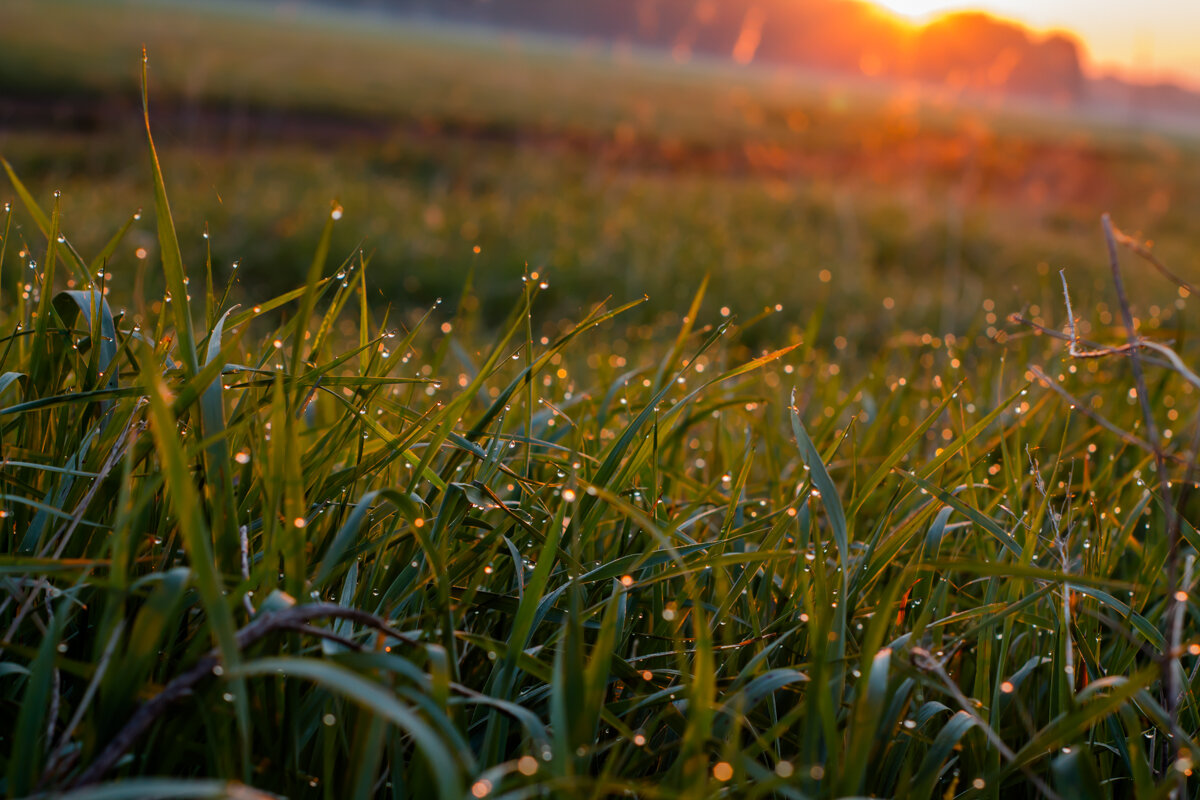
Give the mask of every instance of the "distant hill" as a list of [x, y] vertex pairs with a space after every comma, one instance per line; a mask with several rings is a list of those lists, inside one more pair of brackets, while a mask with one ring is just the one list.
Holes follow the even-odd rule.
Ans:
[[1077, 42], [1063, 35], [1039, 36], [1017, 25], [977, 13], [954, 14], [924, 26], [911, 26], [860, 0], [605, 0], [594, 2], [553, 0], [324, 0], [326, 5], [372, 9], [433, 20], [573, 36], [615, 44], [620, 43], [665, 49], [681, 59], [696, 55], [787, 65], [878, 77], [948, 84], [954, 88], [1034, 96], [1064, 103], [1081, 101], [1086, 85]]
[[1066, 107], [1084, 107], [1109, 113], [1182, 119], [1200, 115], [1200, 95], [1171, 84], [1141, 85], [1110, 77], [1089, 80], [1084, 71], [1081, 44], [1064, 33], [1040, 34], [1015, 23], [976, 12], [950, 14], [925, 25], [910, 25], [863, 0], [299, 0], [335, 7], [368, 10], [434, 21], [576, 37], [613, 46], [635, 45], [665, 50], [681, 61], [696, 56], [727, 58], [739, 63], [768, 63], [890, 80], [915, 81], [969, 93], [1026, 98]]

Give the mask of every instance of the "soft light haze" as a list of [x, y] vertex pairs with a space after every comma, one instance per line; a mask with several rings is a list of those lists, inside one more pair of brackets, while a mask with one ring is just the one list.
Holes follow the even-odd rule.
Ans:
[[1200, 31], [1200, 3], [1192, 0], [1041, 0], [876, 0], [878, 4], [910, 18], [922, 20], [947, 11], [980, 10], [1016, 20], [1036, 29], [1061, 29], [1075, 33], [1086, 44], [1089, 64], [1093, 70], [1116, 70], [1127, 77], [1142, 80], [1178, 79], [1200, 87], [1200, 48], [1196, 44]]

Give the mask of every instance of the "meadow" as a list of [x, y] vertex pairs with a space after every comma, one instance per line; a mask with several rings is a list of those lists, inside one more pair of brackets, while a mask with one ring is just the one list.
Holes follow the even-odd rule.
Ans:
[[[847, 340], [880, 340], [889, 326], [964, 335], [989, 298], [1005, 311], [1056, 304], [1058, 268], [1072, 270], [1082, 306], [1110, 301], [1098, 216], [1108, 210], [1123, 229], [1154, 239], [1159, 256], [1180, 268], [1194, 263], [1190, 226], [1200, 188], [1200, 155], [1194, 140], [1073, 120], [1063, 111], [996, 110], [908, 87], [885, 90], [838, 79], [756, 67], [739, 70], [547, 41], [506, 39], [344, 15], [281, 16], [269, 5], [231, 18], [227, 6], [172, 3], [13, 0], [0, 9], [0, 69], [9, 101], [0, 149], [40, 198], [61, 189], [66, 220], [83, 249], [95, 253], [144, 201], [147, 187], [139, 130], [136, 54], [151, 45], [161, 157], [172, 182], [190, 201], [176, 209], [186, 261], [205, 258], [204, 225], [211, 227], [214, 270], [223, 279], [238, 260], [241, 280], [277, 293], [291, 288], [308, 259], [324, 208], [335, 197], [355, 224], [335, 232], [334, 252], [344, 254], [361, 244], [375, 257], [378, 299], [411, 309], [456, 295], [472, 266], [489, 321], [496, 325], [518, 295], [522, 266], [554, 275], [546, 307], [572, 317], [610, 293], [622, 301], [650, 297], [641, 321], [684, 310], [702, 276], [743, 320], [779, 303], [798, 326], [826, 299]], [[152, 228], [141, 224], [111, 262], [117, 281], [130, 280], [139, 269], [138, 246], [157, 257]], [[781, 317], [768, 324], [777, 342], [789, 335]], [[1154, 289], [1134, 300], [1165, 305]]]
[[[1200, 632], [1195, 601], [1197, 353], [1187, 331], [1195, 266], [1196, 143], [1154, 132], [888, 95], [817, 79], [588, 51], [530, 93], [565, 45], [490, 42], [466, 33], [347, 26], [319, 39], [303, 14], [281, 33], [268, 66], [249, 58], [263, 29], [167, 4], [151, 48], [148, 115], [137, 72], [138, 3], [80, 22], [94, 34], [86, 47], [20, 0], [0, 9], [0, 67], [11, 112], [0, 136], [8, 181], [0, 224], [0, 762], [8, 797], [1103, 797], [1195, 797], [1193, 742], [1200, 734]], [[187, 36], [205, 45], [211, 84], [195, 85]], [[327, 85], [300, 68], [325, 61], [349, 65]], [[1102, 211], [1132, 236], [1106, 239]], [[1071, 342], [1063, 279], [1079, 326]], [[54, 126], [56, 112], [93, 130]]]

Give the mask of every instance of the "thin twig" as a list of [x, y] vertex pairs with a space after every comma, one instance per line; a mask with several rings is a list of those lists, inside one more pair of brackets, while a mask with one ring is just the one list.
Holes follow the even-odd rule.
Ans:
[[[1135, 330], [1135, 325], [1130, 305], [1124, 287], [1119, 264], [1119, 258], [1110, 218], [1106, 213], [1101, 219], [1105, 232], [1114, 284], [1129, 344], [1129, 358], [1139, 402], [1146, 426], [1148, 440], [1154, 447], [1157, 461], [1162, 461], [1158, 427], [1150, 406], [1147, 388], [1139, 350], [1140, 341]], [[1160, 472], [1159, 479], [1165, 483], [1165, 475]], [[1169, 494], [1165, 494], [1163, 498], [1169, 502]]]
[[[219, 652], [214, 649], [204, 656], [190, 669], [168, 682], [161, 692], [139, 707], [89, 766], [67, 785], [72, 789], [96, 783], [118, 762], [125, 753], [175, 701], [189, 694], [200, 681], [214, 674], [214, 669], [220, 665]], [[420, 646], [417, 642], [389, 625], [381, 619], [367, 612], [330, 603], [312, 603], [259, 616], [235, 634], [235, 641], [239, 651], [246, 648], [273, 632], [307, 628], [306, 623], [319, 618], [345, 619], [365, 626], [412, 646]], [[342, 643], [354, 645], [336, 634], [321, 632], [322, 638], [334, 638]]]
[[52, 558], [60, 559], [70, 539], [102, 484], [125, 453], [136, 437], [131, 437], [131, 433], [135, 427], [140, 431], [145, 431], [145, 422], [136, 420], [136, 416], [131, 416], [106, 458], [77, 507], [70, 521], [58, 530], [39, 556], [44, 558], [49, 549], [52, 541], [58, 540], [58, 545]]
[[360, 652], [365, 649], [362, 644], [327, 629], [307, 624], [289, 625], [285, 629], [333, 642], [353, 651]]
[[[1064, 269], [1059, 271], [1070, 329], [1069, 346], [1069, 353], [1074, 358], [1087, 359], [1129, 354], [1147, 344], [1139, 338], [1135, 338], [1132, 334], [1132, 329], [1129, 329], [1129, 340], [1126, 344], [1115, 346], [1103, 346], [1090, 350], [1085, 350], [1079, 346], [1079, 340]], [[1131, 322], [1127, 320], [1127, 329]]]
[[[46, 557], [55, 540], [60, 543], [51, 558], [59, 559], [75, 529], [82, 520], [83, 514], [103, 482], [117, 461], [124, 453], [131, 442], [129, 438], [130, 432], [135, 425], [135, 418], [131, 417], [99, 471], [95, 476], [91, 485], [78, 505], [69, 523], [64, 524], [50, 539], [38, 557]], [[13, 620], [0, 643], [0, 653], [12, 641], [28, 613], [32, 610], [39, 595], [39, 589], [35, 587], [26, 597], [17, 610]], [[40, 581], [39, 586], [43, 584], [49, 588], [48, 582]]]
[[[1179, 528], [1166, 471], [1166, 466], [1157, 424], [1151, 408], [1140, 356], [1135, 347], [1129, 354], [1130, 364], [1146, 426], [1147, 439], [1153, 446], [1160, 491], [1167, 520], [1168, 550], [1166, 566], [1167, 582], [1170, 592], [1168, 599], [1168, 620], [1178, 613], [1178, 586]], [[1132, 314], [1121, 275], [1116, 240], [1109, 214], [1103, 214], [1102, 220], [1109, 256], [1114, 285], [1130, 345], [1137, 341]], [[1178, 713], [1175, 661], [1179, 642], [1173, 634], [1168, 642], [1162, 666], [1167, 708], [1173, 727], [1177, 721]]]
[[1145, 260], [1158, 270], [1164, 277], [1193, 294], [1200, 293], [1197, 289], [1185, 280], [1172, 272], [1155, 256], [1147, 245], [1137, 240], [1114, 227], [1113, 232], [1117, 241]]
[[1064, 270], [1060, 270], [1060, 275], [1071, 334], [1066, 336], [1016, 314], [1009, 316], [1012, 320], [1035, 328], [1045, 333], [1065, 339], [1069, 342], [1069, 352], [1072, 357], [1082, 359], [1099, 358], [1117, 355], [1130, 355], [1140, 348], [1149, 349], [1161, 354], [1167, 359], [1166, 363], [1153, 359], [1143, 359], [1144, 361], [1175, 370], [1191, 384], [1200, 389], [1200, 377], [1187, 366], [1176, 352], [1166, 345], [1136, 336], [1129, 327], [1132, 323], [1131, 319], [1125, 320], [1129, 341], [1125, 344], [1117, 346], [1101, 346], [1090, 342], [1086, 343], [1094, 349], [1086, 350], [1081, 348]]
[[[1064, 399], [1077, 411], [1087, 417], [1118, 437], [1127, 444], [1152, 453], [1154, 449], [1150, 443], [1122, 429], [1093, 411], [1083, 402], [1068, 392], [1036, 365], [1030, 365], [1028, 368], [1041, 383], [1054, 391]], [[1186, 459], [1173, 455], [1167, 455], [1172, 460], [1183, 464]]]
[[[1018, 313], [1011, 313], [1007, 319], [1011, 322], [1032, 328], [1041, 334], [1063, 341], [1070, 342], [1071, 336], [1045, 326]], [[1112, 355], [1125, 355], [1128, 349], [1127, 345], [1108, 347], [1092, 340], [1080, 338], [1079, 342], [1084, 345], [1095, 350], [1100, 351], [1099, 355], [1107, 356]], [[1144, 363], [1171, 369], [1171, 362], [1161, 360], [1156, 357], [1150, 356], [1143, 359]], [[1149, 349], [1149, 343], [1142, 339], [1139, 346]]]
[[[21, 602], [15, 613], [13, 620], [0, 643], [0, 654], [4, 653], [4, 648], [11, 644], [20, 626], [35, 607], [35, 602], [42, 588], [52, 588], [51, 584], [42, 577], [30, 583], [30, 591], [21, 596]], [[30, 619], [43, 635], [47, 632], [46, 626], [35, 613]], [[23, 584], [10, 582], [10, 594], [15, 596]]]
[[72, 736], [80, 723], [96, 692], [107, 669], [125, 628], [125, 620], [118, 620], [101, 656], [91, 679], [71, 719], [64, 728], [55, 747], [48, 758], [42, 781], [43, 785], [61, 766]]
[[[244, 525], [239, 525], [239, 535], [241, 555], [241, 568], [243, 577], [248, 583], [250, 579], [250, 566], [248, 528]], [[242, 597], [244, 607], [247, 609], [248, 613], [252, 616], [256, 613], [252, 602], [250, 598], [250, 592], [248, 591]]]

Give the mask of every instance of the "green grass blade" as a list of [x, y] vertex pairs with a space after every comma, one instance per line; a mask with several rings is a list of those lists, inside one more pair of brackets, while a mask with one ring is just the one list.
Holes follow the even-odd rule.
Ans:
[[154, 186], [156, 215], [160, 253], [166, 285], [170, 296], [180, 357], [186, 374], [191, 377], [198, 371], [199, 366], [190, 308], [189, 294], [179, 242], [167, 195], [163, 174], [151, 132], [148, 95], [148, 58], [143, 50], [141, 81], [142, 104]]

